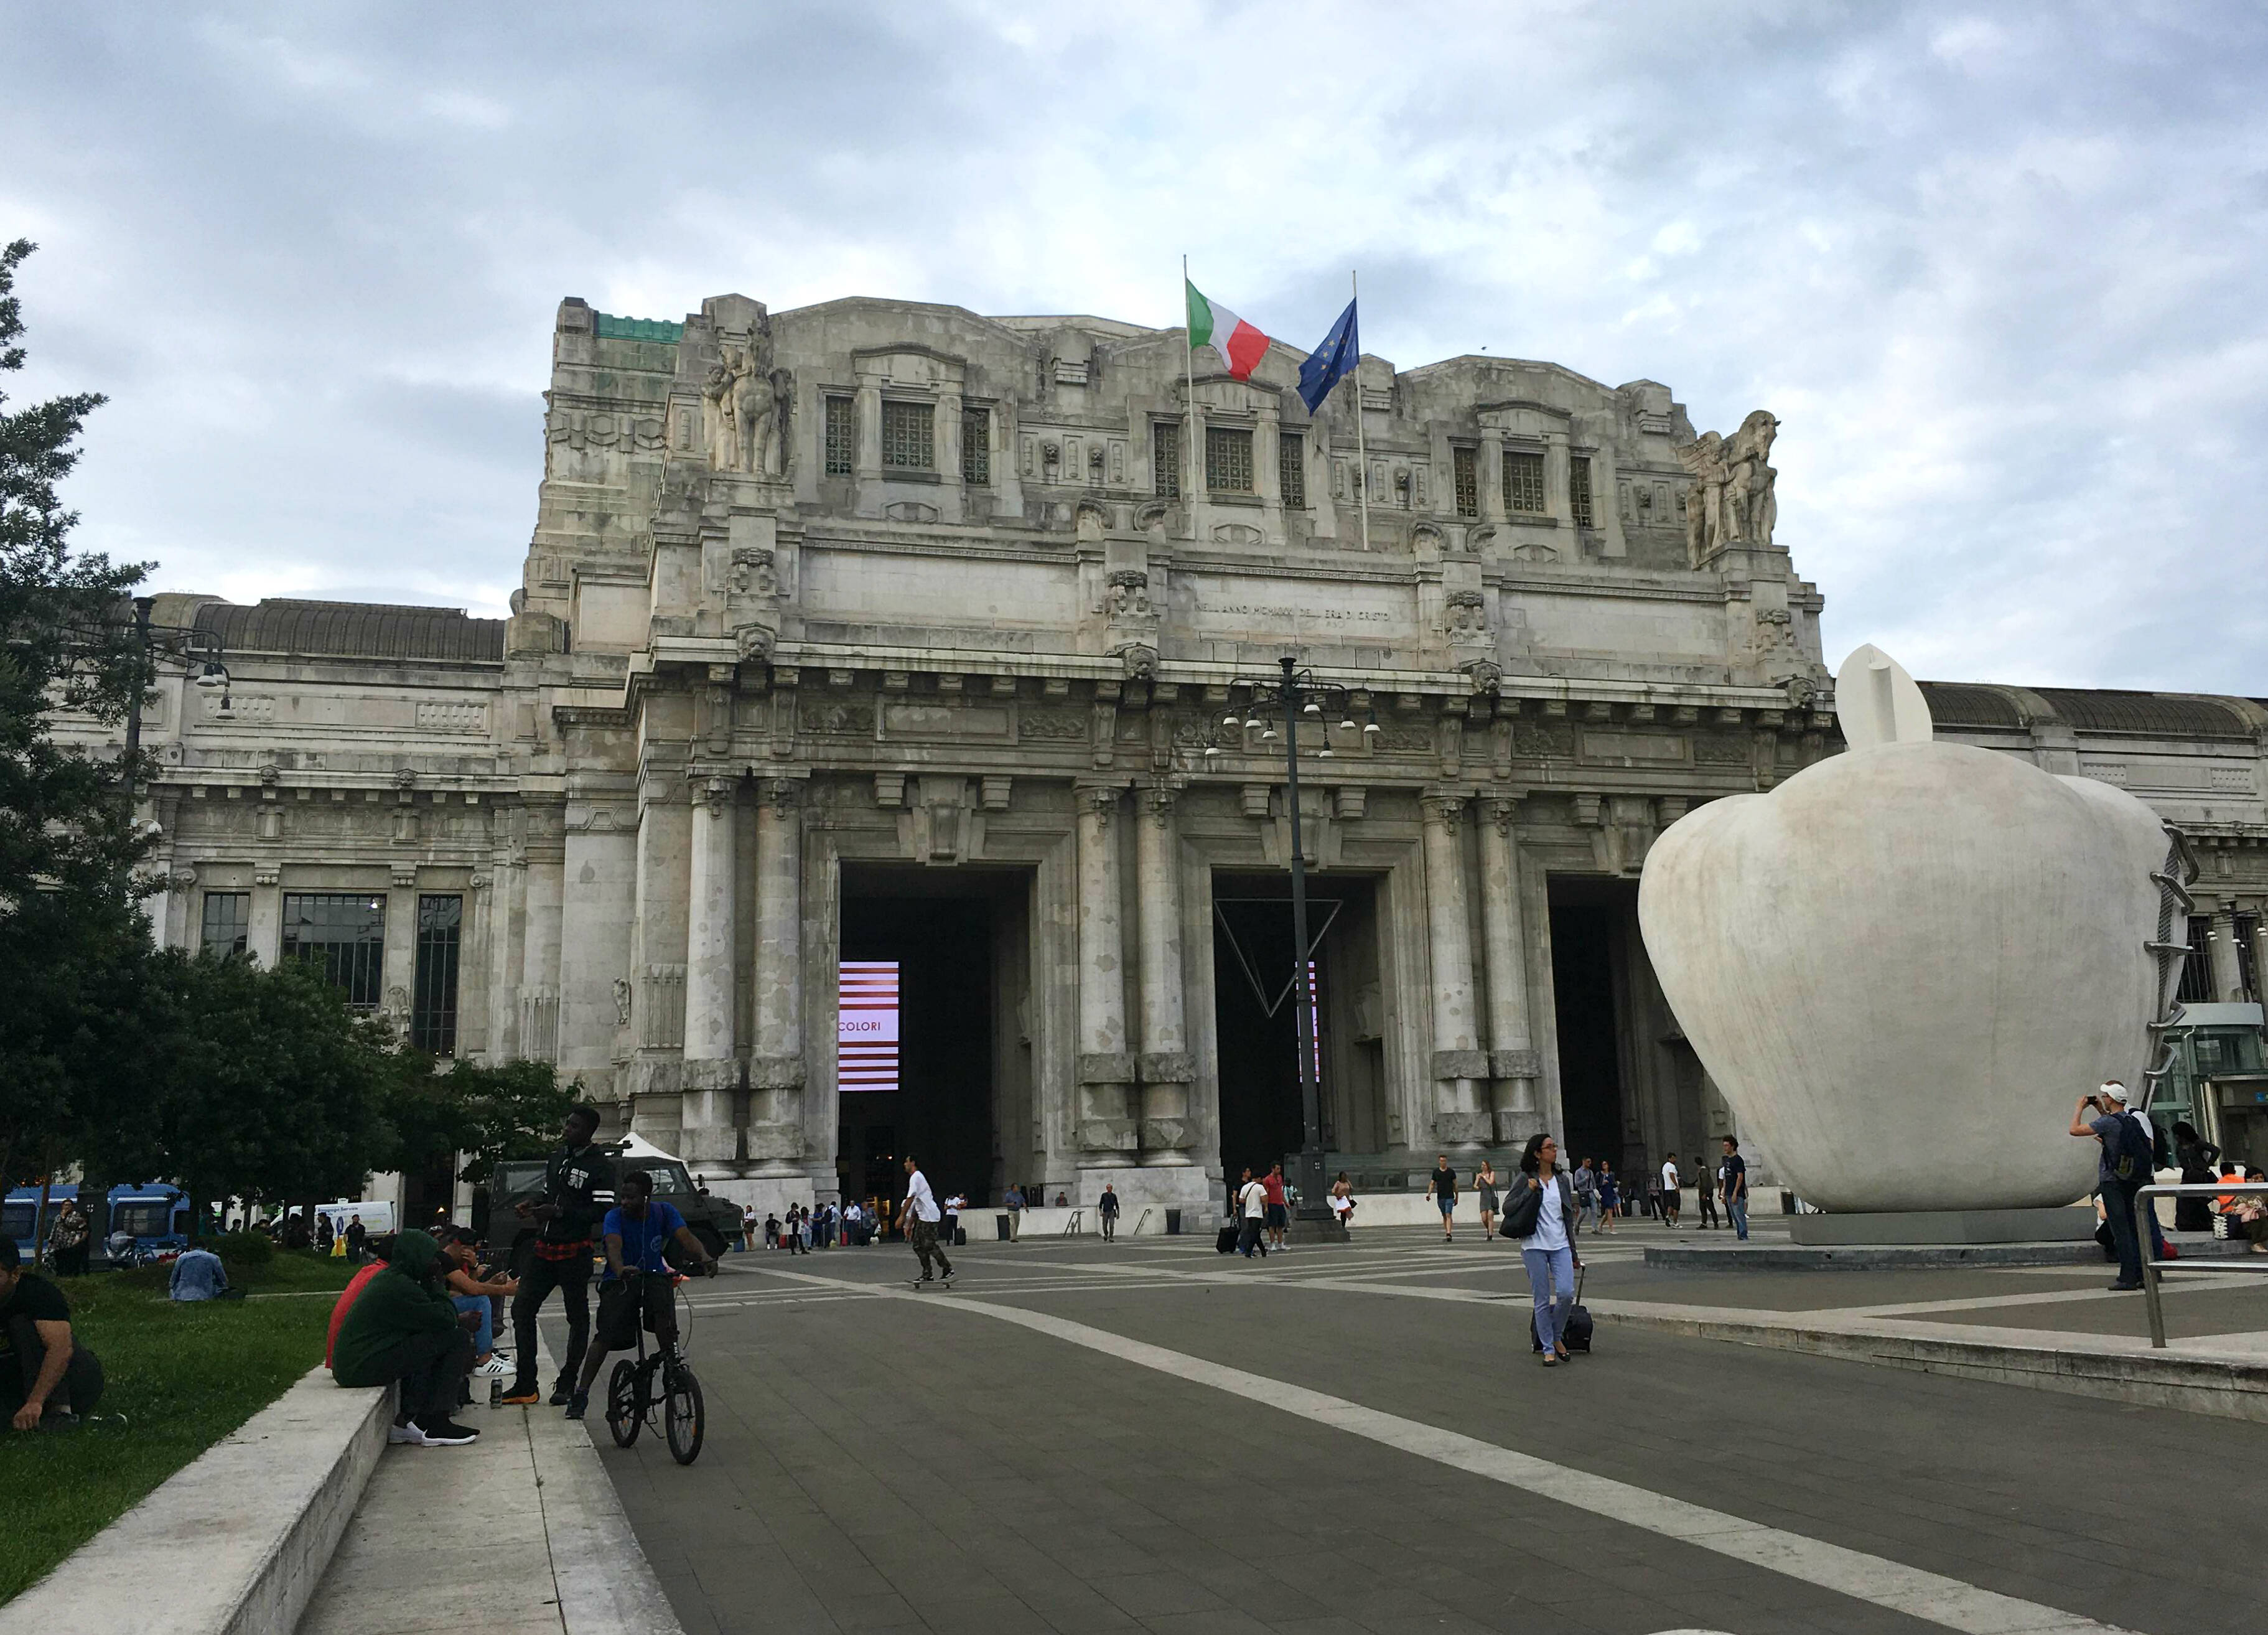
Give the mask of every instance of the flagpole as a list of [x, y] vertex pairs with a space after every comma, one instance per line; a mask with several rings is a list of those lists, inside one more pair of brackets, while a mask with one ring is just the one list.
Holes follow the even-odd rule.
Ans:
[[1203, 475], [1195, 449], [1195, 408], [1193, 346], [1189, 325], [1187, 256], [1182, 257], [1184, 285], [1183, 294], [1184, 313], [1185, 363], [1187, 372], [1187, 396], [1185, 401], [1183, 464], [1183, 480], [1188, 485], [1187, 499], [1189, 508], [1192, 542], [1201, 538], [1197, 494]]
[[1359, 498], [1362, 547], [1366, 553], [1371, 550], [1369, 520], [1369, 477], [1363, 423], [1364, 407], [1359, 372], [1361, 359], [1359, 313], [1359, 284], [1355, 272], [1351, 269], [1351, 297], [1357, 308], [1357, 354], [1350, 373], [1354, 382], [1355, 416], [1359, 454], [1358, 490]]

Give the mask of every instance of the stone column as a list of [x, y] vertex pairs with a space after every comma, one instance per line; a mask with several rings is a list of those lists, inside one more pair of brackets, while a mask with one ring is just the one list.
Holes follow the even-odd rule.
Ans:
[[1432, 988], [1433, 1049], [1431, 1075], [1437, 1084], [1435, 1129], [1437, 1138], [1452, 1147], [1474, 1148], [1484, 1144], [1491, 1131], [1491, 1121], [1481, 1102], [1479, 1085], [1488, 1078], [1488, 1060], [1476, 1042], [1470, 940], [1462, 875], [1459, 825], [1464, 802], [1460, 796], [1440, 794], [1425, 797], [1424, 843]]
[[1138, 1068], [1141, 1086], [1140, 1145], [1145, 1166], [1189, 1165], [1194, 1134], [1188, 1105], [1195, 1070], [1187, 1045], [1182, 954], [1182, 901], [1174, 791], [1160, 785], [1143, 792], [1138, 827], [1137, 883], [1140, 937], [1141, 1035]]
[[1566, 431], [1555, 429], [1545, 432], [1543, 455], [1544, 497], [1546, 512], [1563, 527], [1572, 530], [1566, 539], [1571, 557], [1580, 556], [1579, 545], [1572, 533], [1572, 519], [1569, 478], [1570, 443]]
[[754, 1035], [749, 1072], [748, 1157], [758, 1165], [778, 1170], [794, 1167], [805, 1156], [801, 1112], [806, 1063], [803, 1049], [801, 858], [802, 855], [801, 788], [798, 779], [774, 778], [762, 781], [756, 827], [756, 940], [754, 989]]
[[1480, 491], [1480, 515], [1484, 522], [1500, 525], [1506, 521], [1503, 481], [1505, 450], [1504, 436], [1499, 429], [1484, 428], [1477, 477]]
[[962, 417], [964, 401], [957, 389], [941, 391], [935, 408], [934, 444], [937, 468], [941, 480], [938, 490], [941, 520], [950, 523], [961, 521], [964, 515], [965, 488], [962, 480]]
[[1482, 897], [1491, 1108], [1495, 1141], [1506, 1145], [1525, 1139], [1537, 1126], [1535, 1081], [1540, 1073], [1540, 1059], [1532, 1042], [1527, 983], [1525, 939], [1519, 894], [1518, 841], [1513, 830], [1517, 799], [1492, 800], [1481, 830]]
[[282, 924], [282, 895], [279, 888], [280, 871], [274, 864], [256, 865], [247, 907], [247, 953], [264, 968], [274, 969], [281, 956]]
[[2235, 915], [2238, 907], [2234, 896], [2223, 897], [2213, 910], [2210, 962], [2215, 1000], [2223, 1003], [2242, 1002], [2243, 996]]
[[1077, 1077], [1081, 1088], [1076, 1139], [1079, 1146], [1092, 1152], [1133, 1153], [1138, 1145], [1138, 1133], [1129, 1095], [1135, 1074], [1124, 1020], [1124, 970], [1116, 822], [1123, 790], [1115, 784], [1079, 789], [1078, 888], [1079, 1005]]
[[737, 1175], [738, 1137], [733, 1113], [739, 1079], [735, 1017], [737, 992], [734, 932], [737, 876], [734, 839], [734, 785], [725, 778], [711, 778], [696, 792], [691, 828], [680, 1156], [704, 1177]]

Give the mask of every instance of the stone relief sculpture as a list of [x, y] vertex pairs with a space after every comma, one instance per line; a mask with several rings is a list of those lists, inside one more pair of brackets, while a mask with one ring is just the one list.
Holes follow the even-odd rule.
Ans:
[[1111, 571], [1108, 577], [1111, 616], [1115, 619], [1146, 619], [1152, 615], [1146, 571], [1138, 569]]
[[1692, 478], [1685, 507], [1689, 564], [1697, 567], [1730, 543], [1771, 544], [1777, 514], [1773, 487], [1777, 474], [1768, 460], [1778, 423], [1767, 410], [1751, 412], [1729, 440], [1712, 431], [1677, 450], [1679, 459]]
[[738, 549], [733, 552], [727, 579], [728, 593], [735, 596], [775, 597], [778, 593], [775, 551], [769, 549], [755, 547]]
[[1484, 642], [1489, 637], [1484, 593], [1476, 591], [1454, 591], [1447, 593], [1447, 620], [1448, 634], [1454, 642]]
[[761, 313], [746, 341], [725, 340], [720, 346], [720, 361], [710, 370], [703, 388], [703, 442], [709, 460], [717, 469], [772, 476], [785, 475], [785, 425], [792, 393], [792, 372], [776, 367], [770, 315]]

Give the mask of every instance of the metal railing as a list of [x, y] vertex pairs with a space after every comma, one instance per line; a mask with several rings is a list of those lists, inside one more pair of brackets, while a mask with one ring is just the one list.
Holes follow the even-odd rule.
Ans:
[[2209, 1183], [2151, 1183], [2139, 1189], [2134, 1197], [2134, 1227], [2142, 1253], [2143, 1285], [2153, 1349], [2166, 1349], [2167, 1342], [2158, 1274], [2161, 1267], [2172, 1267], [2184, 1272], [2215, 1273], [2268, 1273], [2268, 1258], [2256, 1259], [2248, 1255], [2233, 1260], [2208, 1261], [2191, 1258], [2161, 1261], [2152, 1253], [2154, 1198], [2161, 1197], [2220, 1197], [2232, 1195], [2268, 1195], [2268, 1182], [2223, 1182]]

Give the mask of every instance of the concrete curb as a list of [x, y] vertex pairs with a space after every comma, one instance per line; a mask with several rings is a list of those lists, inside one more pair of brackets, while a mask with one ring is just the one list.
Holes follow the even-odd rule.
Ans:
[[[593, 1439], [605, 1433], [602, 1403], [594, 1394], [593, 1417], [581, 1424], [565, 1419], [556, 1409], [524, 1410], [565, 1635], [684, 1635], [683, 1628], [637, 1540]], [[552, 1378], [556, 1366], [539, 1338], [540, 1378]]]
[[0, 1631], [133, 1630], [139, 1635], [268, 1635], [293, 1629], [328, 1563], [387, 1443], [393, 1397], [387, 1389], [344, 1389], [320, 1366], [292, 1385], [284, 1396], [170, 1478], [0, 1612]]
[[[1815, 1246], [1753, 1242], [1738, 1246], [1679, 1242], [1646, 1244], [1643, 1263], [1652, 1268], [1718, 1271], [1937, 1269], [1968, 1266], [2051, 1266], [2102, 1267], [2106, 1264], [2100, 1247], [2090, 1239], [2075, 1241], [1942, 1246], [1858, 1245]], [[2233, 1258], [2245, 1252], [2244, 1245], [2185, 1241], [2179, 1245], [2183, 1260]]]
[[1595, 1320], [1718, 1341], [1808, 1353], [2268, 1425], [2268, 1362], [2201, 1352], [2196, 1349], [2154, 1351], [2144, 1341], [2058, 1336], [2049, 1344], [2038, 1330], [1968, 1328], [1959, 1336], [1930, 1332], [1937, 1325], [1856, 1319], [1806, 1322], [1801, 1313], [1749, 1317], [1712, 1308], [1646, 1307], [1607, 1303], [1590, 1306]]

